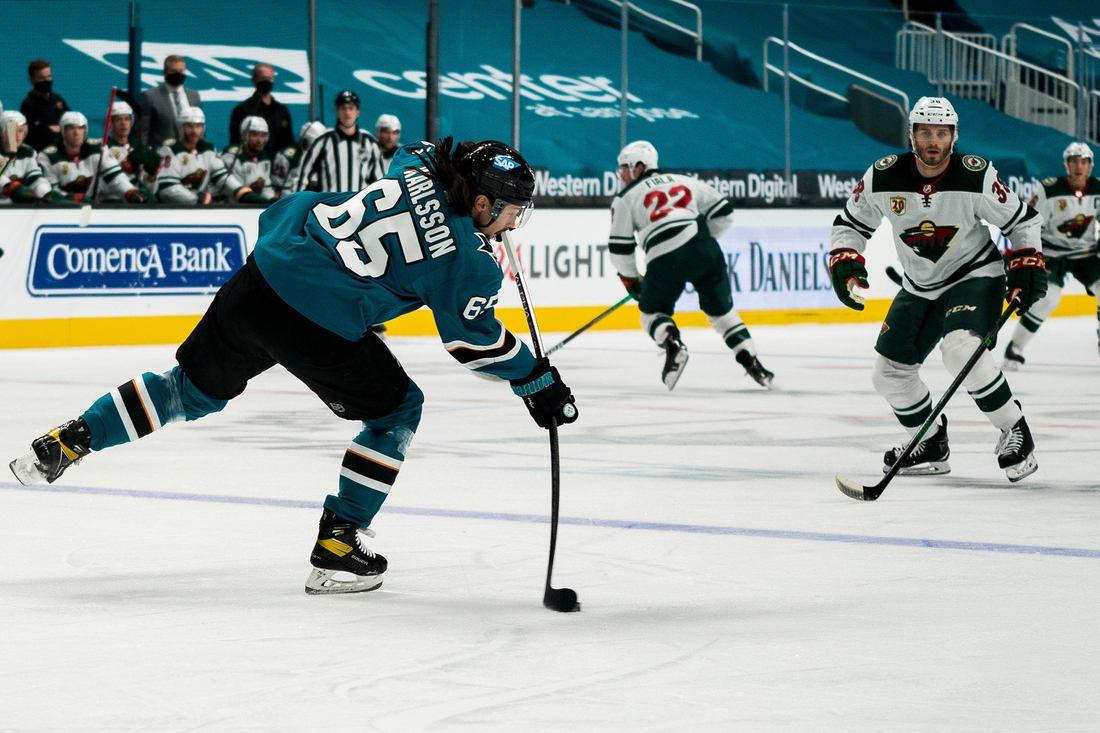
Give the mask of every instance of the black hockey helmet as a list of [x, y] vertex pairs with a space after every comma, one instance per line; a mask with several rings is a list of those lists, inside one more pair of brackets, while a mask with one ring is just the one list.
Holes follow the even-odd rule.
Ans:
[[343, 90], [335, 98], [334, 106], [338, 107], [345, 104], [349, 104], [353, 105], [357, 108], [361, 107], [360, 99], [355, 92], [348, 90]]
[[464, 179], [474, 195], [481, 194], [489, 196], [495, 203], [491, 214], [494, 221], [508, 204], [521, 207], [516, 219], [516, 226], [521, 226], [533, 206], [534, 176], [529, 164], [514, 148], [500, 141], [488, 140], [476, 143], [473, 148], [459, 154], [453, 162], [455, 168]]

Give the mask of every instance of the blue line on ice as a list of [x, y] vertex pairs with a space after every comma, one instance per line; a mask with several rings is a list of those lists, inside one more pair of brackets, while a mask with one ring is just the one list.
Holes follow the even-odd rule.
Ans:
[[[1077, 548], [862, 535], [702, 525], [569, 517], [559, 517], [560, 524], [619, 529], [644, 530], [712, 535], [740, 536], [837, 543], [879, 545], [1020, 554], [1045, 555], [1100, 559], [1100, 550]], [[0, 481], [0, 489], [137, 498], [311, 509], [321, 509], [321, 502], [285, 499], [84, 487], [30, 486]], [[549, 516], [540, 515], [407, 507], [384, 505], [386, 513], [436, 517], [445, 517], [547, 524]]]

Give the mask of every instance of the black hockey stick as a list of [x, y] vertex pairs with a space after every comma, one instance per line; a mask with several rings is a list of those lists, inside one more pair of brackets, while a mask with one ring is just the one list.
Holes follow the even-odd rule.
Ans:
[[561, 348], [578, 336], [608, 316], [613, 312], [631, 300], [633, 296], [628, 294], [627, 296], [600, 314], [557, 344], [546, 351], [546, 355], [548, 356]]
[[887, 266], [885, 272], [889, 279], [897, 285], [902, 287], [903, 283], [902, 275], [892, 266]]
[[893, 465], [880, 482], [872, 486], [864, 486], [850, 480], [838, 473], [835, 478], [837, 486], [841, 492], [854, 499], [865, 501], [875, 501], [880, 496], [931, 427], [946, 405], [986, 350], [992, 350], [998, 333], [1005, 323], [1018, 307], [1018, 299], [1014, 298], [1000, 316], [991, 330], [942, 396], [920, 429], [912, 438]]
[[[551, 585], [551, 581], [555, 554], [559, 513], [560, 481], [560, 461], [557, 422], [552, 420], [549, 428], [551, 463], [552, 496], [551, 527], [549, 557], [543, 603], [546, 608], [561, 612], [571, 612], [580, 610], [576, 592], [568, 588], [555, 589]], [[509, 232], [502, 233], [502, 245], [505, 250], [517, 287], [532, 339], [536, 358], [541, 359], [545, 356], [541, 335], [528, 296], [526, 284]]]

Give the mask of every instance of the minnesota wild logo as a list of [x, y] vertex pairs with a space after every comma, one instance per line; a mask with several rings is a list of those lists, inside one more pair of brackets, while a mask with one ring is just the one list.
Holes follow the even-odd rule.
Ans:
[[908, 246], [920, 257], [936, 262], [943, 256], [959, 228], [955, 226], [940, 226], [931, 221], [926, 220], [914, 227], [904, 230], [900, 235], [901, 240]]
[[1074, 239], [1080, 239], [1088, 228], [1094, 218], [1083, 214], [1078, 214], [1077, 216], [1065, 222], [1057, 227], [1058, 231], [1064, 234], [1067, 238]]
[[181, 183], [186, 186], [193, 189], [200, 185], [205, 177], [207, 172], [201, 168], [182, 178]]

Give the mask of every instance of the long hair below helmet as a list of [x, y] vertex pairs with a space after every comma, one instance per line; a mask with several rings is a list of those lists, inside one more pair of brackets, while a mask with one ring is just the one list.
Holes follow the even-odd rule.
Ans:
[[437, 143], [431, 155], [421, 155], [430, 177], [440, 182], [444, 189], [448, 204], [460, 214], [469, 214], [478, 195], [486, 195], [492, 202], [501, 201], [522, 206], [530, 204], [534, 191], [534, 175], [525, 159], [511, 147], [499, 141], [466, 141], [455, 145], [452, 137], [448, 136]]

